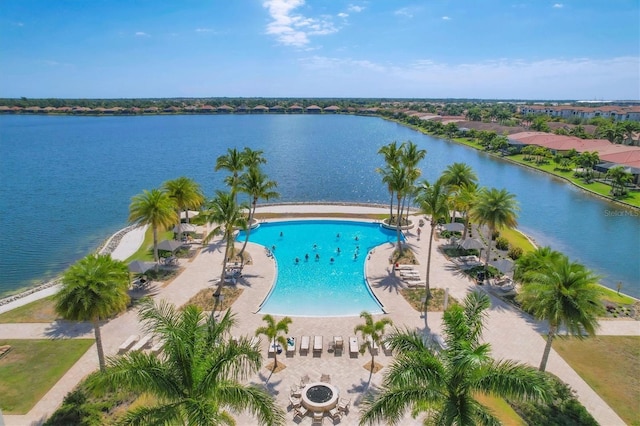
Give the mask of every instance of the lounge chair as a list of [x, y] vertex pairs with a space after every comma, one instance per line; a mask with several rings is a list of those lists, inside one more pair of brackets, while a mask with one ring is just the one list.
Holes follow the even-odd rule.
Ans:
[[312, 425], [317, 424], [321, 425], [323, 424], [324, 416], [324, 412], [320, 411], [316, 412], [314, 412], [313, 415]]
[[133, 351], [139, 351], [145, 348], [150, 344], [152, 339], [152, 335], [148, 334], [150, 335], [146, 335], [139, 340], [130, 350]]
[[300, 354], [304, 354], [308, 353], [310, 344], [310, 337], [308, 336], [303, 336], [301, 337], [300, 350]]
[[337, 407], [336, 407], [329, 410], [329, 416], [331, 417], [335, 424], [341, 421], [342, 415], [343, 413], [338, 410]]
[[414, 288], [421, 287], [426, 285], [426, 281], [422, 280], [419, 281], [415, 280], [408, 280], [410, 281], [406, 281], [406, 286], [409, 288]]
[[269, 357], [273, 356], [277, 353], [278, 354], [282, 353], [282, 347], [279, 342], [277, 342], [274, 338], [269, 346], [268, 352], [269, 356]]
[[350, 356], [353, 357], [357, 357], [359, 350], [358, 340], [356, 336], [351, 336], [349, 339], [349, 346]]
[[300, 390], [305, 388], [310, 381], [310, 377], [306, 374], [302, 377], [301, 378], [299, 390], [300, 388]]
[[417, 271], [413, 270], [409, 271], [404, 271], [400, 272], [400, 276], [403, 277], [418, 276], [421, 274]]
[[287, 340], [287, 344], [286, 351], [287, 355], [291, 355], [291, 356], [295, 354], [296, 344], [295, 337], [288, 337]]
[[126, 352], [131, 349], [132, 346], [138, 341], [139, 337], [138, 335], [130, 335], [120, 346], [118, 352], [120, 354]]
[[401, 271], [406, 270], [415, 270], [415, 265], [405, 264], [400, 264], [395, 267], [395, 270]]
[[326, 383], [331, 383], [331, 380], [330, 375], [326, 374], [322, 374], [321, 377], [320, 381]]
[[321, 353], [323, 348], [323, 337], [321, 336], [316, 335], [315, 337], [314, 335], [313, 350], [314, 354], [317, 353]]
[[151, 353], [156, 355], [160, 353], [162, 350], [164, 345], [164, 341], [160, 341], [155, 344], [154, 344], [150, 350]]
[[388, 336], [383, 336], [382, 339], [382, 346], [384, 354], [388, 356], [391, 355], [392, 355], [392, 351], [391, 346], [387, 340]]
[[333, 342], [335, 351], [339, 351], [341, 354], [344, 349], [344, 344], [342, 336], [334, 336]]

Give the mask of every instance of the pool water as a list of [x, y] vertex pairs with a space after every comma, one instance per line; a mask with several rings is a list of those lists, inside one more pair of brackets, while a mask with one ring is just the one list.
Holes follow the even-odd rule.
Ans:
[[[363, 310], [373, 314], [382, 313], [382, 308], [371, 292], [365, 280], [364, 265], [370, 251], [382, 244], [394, 243], [396, 239], [395, 231], [383, 228], [380, 224], [348, 221], [320, 220], [268, 222], [251, 231], [249, 240], [272, 250], [277, 264], [277, 275], [274, 287], [260, 308], [260, 313], [293, 316], [358, 316]], [[245, 235], [242, 231], [237, 241], [244, 241]]]

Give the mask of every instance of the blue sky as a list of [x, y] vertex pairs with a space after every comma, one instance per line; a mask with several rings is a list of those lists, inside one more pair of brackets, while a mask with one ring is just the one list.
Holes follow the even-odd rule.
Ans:
[[534, 99], [640, 99], [640, 1], [636, 0], [481, 0], [432, 0], [414, 1], [392, 0], [218, 0], [146, 1], [128, 0], [1, 0], [0, 5], [0, 97], [123, 98], [148, 97], [375, 97]]

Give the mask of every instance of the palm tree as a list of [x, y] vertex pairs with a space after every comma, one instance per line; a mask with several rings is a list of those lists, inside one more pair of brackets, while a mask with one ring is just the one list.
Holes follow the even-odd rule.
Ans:
[[602, 306], [600, 302], [602, 291], [598, 284], [599, 277], [581, 264], [571, 262], [565, 255], [551, 261], [540, 269], [530, 271], [526, 273], [526, 281], [517, 297], [525, 310], [531, 312], [536, 318], [547, 321], [549, 325], [548, 336], [540, 366], [541, 371], [545, 370], [551, 348], [552, 342], [559, 328], [563, 327], [571, 334], [581, 338], [585, 332], [589, 335], [594, 335], [598, 325], [598, 317], [602, 312]]
[[267, 160], [263, 156], [264, 151], [260, 150], [253, 150], [249, 147], [245, 147], [241, 154], [244, 166], [248, 169], [254, 168], [258, 168], [262, 164], [266, 164]]
[[441, 352], [434, 351], [417, 330], [396, 330], [387, 340], [396, 356], [377, 394], [367, 394], [361, 406], [360, 425], [384, 423], [391, 425], [399, 424], [408, 409], [414, 417], [420, 413], [426, 413], [425, 424], [452, 425], [496, 425], [500, 423], [487, 408], [479, 403], [473, 396], [478, 393], [522, 400], [546, 400], [549, 396], [549, 385], [543, 374], [531, 367], [508, 360], [497, 361], [490, 358], [490, 344], [480, 344], [484, 313], [490, 305], [489, 297], [484, 293], [472, 292], [465, 298], [464, 306], [452, 306], [443, 315], [446, 348]]
[[153, 395], [157, 402], [153, 405], [142, 405], [132, 409], [122, 419], [122, 424], [143, 425], [188, 424], [192, 425], [235, 424], [232, 414], [248, 410], [255, 416], [257, 423], [267, 425], [284, 425], [284, 412], [264, 389], [241, 383], [261, 368], [262, 358], [258, 349], [246, 337], [234, 342], [229, 335], [231, 327], [236, 323], [229, 311], [216, 323], [211, 316], [208, 320], [198, 307], [189, 305], [179, 311], [172, 305], [162, 302], [156, 306], [150, 299], [143, 303], [139, 314], [147, 332], [152, 333], [162, 344], [163, 356], [140, 352], [132, 352], [110, 359], [106, 372], [93, 378], [93, 387], [100, 387], [106, 384], [133, 391]]
[[504, 189], [500, 190], [493, 188], [489, 189], [483, 188], [479, 193], [477, 200], [470, 213], [472, 219], [480, 225], [487, 225], [489, 229], [488, 244], [485, 264], [489, 264], [492, 245], [492, 236], [496, 229], [505, 227], [510, 228], [517, 226], [517, 214], [518, 206], [515, 200], [515, 196]]
[[614, 197], [618, 195], [623, 195], [626, 193], [625, 188], [626, 184], [633, 180], [633, 175], [625, 170], [623, 166], [617, 166], [610, 168], [607, 172], [606, 177], [612, 181], [612, 188], [611, 193]]
[[205, 238], [203, 242], [205, 245], [215, 236], [222, 233], [225, 246], [224, 258], [219, 285], [214, 295], [219, 296], [223, 286], [226, 273], [226, 263], [234, 253], [234, 232], [236, 228], [242, 229], [246, 229], [247, 225], [247, 220], [242, 211], [248, 208], [246, 205], [237, 205], [234, 192], [228, 193], [218, 190], [215, 198], [211, 200], [205, 213], [206, 220], [217, 225]]
[[372, 316], [368, 311], [363, 311], [359, 316], [365, 320], [364, 324], [357, 325], [354, 329], [354, 333], [360, 333], [363, 340], [360, 350], [363, 354], [368, 347], [372, 357], [371, 362], [371, 368], [370, 370], [372, 373], [375, 367], [374, 360], [374, 353], [372, 344], [381, 345], [384, 334], [384, 330], [387, 325], [392, 325], [392, 320], [385, 317], [377, 321], [374, 321]]
[[151, 226], [153, 234], [153, 243], [154, 261], [159, 262], [157, 245], [158, 243], [158, 228], [166, 229], [179, 221], [175, 203], [166, 192], [156, 189], [150, 191], [144, 190], [142, 194], [137, 195], [133, 197], [129, 209], [129, 222], [140, 225], [146, 224]]
[[407, 198], [412, 194], [411, 190], [417, 180], [421, 175], [421, 170], [417, 167], [419, 162], [425, 158], [427, 151], [423, 149], [418, 149], [416, 144], [409, 140], [402, 144], [402, 150], [400, 159], [402, 164], [406, 169], [407, 185], [407, 191], [404, 192], [405, 199], [403, 204], [407, 204], [407, 222], [408, 220], [408, 215], [409, 211]]
[[[184, 176], [176, 179], [167, 181], [163, 183], [163, 188], [168, 194], [170, 198], [174, 200], [178, 212], [185, 211], [186, 215], [186, 222], [189, 223], [189, 209], [198, 209], [204, 201], [204, 196], [199, 185], [193, 180]], [[178, 222], [180, 221], [178, 217]]]
[[[448, 166], [442, 174], [446, 184], [452, 186], [456, 191], [464, 185], [469, 185], [476, 184], [478, 180], [477, 176], [472, 167], [464, 163], [460, 163], [456, 162]], [[453, 222], [455, 218], [455, 210], [451, 217], [451, 222]]]
[[[245, 156], [235, 148], [228, 148], [226, 155], [219, 156], [216, 160], [215, 171], [226, 170], [232, 173], [227, 182], [231, 188], [231, 192], [236, 196], [237, 192], [237, 186], [239, 182], [239, 176], [245, 167]], [[237, 197], [235, 201], [237, 202]]]
[[430, 224], [429, 245], [427, 255], [426, 286], [425, 319], [425, 323], [428, 302], [431, 297], [430, 286], [430, 271], [432, 248], [433, 238], [437, 224], [440, 219], [446, 219], [449, 214], [449, 207], [448, 205], [449, 197], [446, 178], [442, 175], [433, 185], [426, 180], [422, 182], [416, 201], [420, 207], [421, 213], [430, 216]]
[[394, 141], [389, 144], [382, 147], [378, 150], [378, 154], [383, 155], [386, 167], [384, 168], [377, 168], [376, 172], [380, 173], [383, 177], [383, 183], [387, 183], [387, 187], [390, 193], [391, 200], [390, 203], [390, 213], [389, 217], [391, 223], [393, 215], [393, 204], [394, 190], [389, 183], [390, 169], [395, 166], [398, 166], [400, 161], [401, 147], [398, 147], [397, 142]]
[[100, 369], [105, 370], [105, 362], [100, 329], [100, 322], [126, 309], [130, 300], [127, 292], [129, 285], [130, 278], [127, 266], [124, 262], [112, 259], [110, 255], [103, 255], [91, 254], [80, 260], [63, 273], [61, 290], [54, 296], [56, 312], [65, 319], [75, 321], [91, 321], [93, 325]]
[[397, 214], [395, 224], [396, 228], [398, 256], [402, 255], [403, 248], [401, 242], [401, 232], [400, 234], [402, 212], [401, 214], [401, 201], [405, 194], [410, 189], [408, 180], [406, 167], [398, 166], [391, 167], [388, 183], [389, 187], [395, 192], [397, 200]]
[[475, 204], [479, 191], [478, 185], [474, 183], [470, 184], [464, 184], [458, 188], [456, 197], [457, 207], [461, 210], [465, 223], [465, 228], [463, 232], [462, 239], [465, 239], [467, 236], [469, 225], [469, 212]]
[[[271, 315], [267, 314], [262, 317], [267, 324], [268, 325], [260, 327], [255, 331], [255, 335], [258, 336], [262, 334], [266, 336], [270, 345], [278, 344], [282, 347], [287, 347], [287, 340], [281, 333], [285, 334], [289, 332], [289, 326], [292, 322], [291, 317], [285, 317], [276, 323], [275, 319]], [[274, 352], [274, 370], [278, 367], [277, 359], [277, 349]]]
[[529, 282], [530, 273], [534, 271], [541, 271], [551, 263], [558, 261], [563, 255], [563, 254], [550, 248], [547, 246], [545, 247], [538, 247], [533, 251], [525, 254], [516, 260], [516, 267], [514, 273], [514, 278], [520, 282], [525, 283]]
[[256, 167], [250, 167], [247, 173], [243, 174], [240, 178], [239, 186], [239, 190], [247, 194], [251, 197], [251, 208], [248, 220], [248, 224], [245, 241], [239, 255], [242, 256], [249, 240], [249, 237], [258, 200], [263, 199], [267, 200], [279, 197], [279, 193], [273, 190], [278, 184], [274, 181], [268, 180], [267, 176]]

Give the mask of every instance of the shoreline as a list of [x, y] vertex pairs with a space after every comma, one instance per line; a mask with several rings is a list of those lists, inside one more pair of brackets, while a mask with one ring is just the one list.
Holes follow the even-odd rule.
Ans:
[[[7, 311], [6, 306], [7, 305], [17, 302], [15, 306], [10, 309], [12, 309], [53, 294], [58, 290], [53, 288], [61, 284], [62, 275], [60, 275], [43, 283], [11, 295], [4, 297], [0, 299], [0, 313]], [[117, 249], [125, 236], [138, 227], [138, 225], [129, 225], [117, 231], [98, 245], [96, 249], [88, 254], [92, 253], [105, 254], [111, 254]], [[32, 297], [35, 293], [40, 293], [39, 295]]]
[[[324, 217], [328, 214], [341, 212], [329, 212], [331, 207], [355, 207], [362, 210], [356, 214], [371, 214], [380, 213], [380, 209], [389, 207], [388, 205], [377, 203], [365, 203], [331, 202], [323, 202], [294, 202], [266, 203], [258, 206], [258, 210], [268, 210], [272, 213], [285, 217], [289, 213], [287, 207], [296, 207], [296, 214], [316, 214], [320, 217]], [[60, 284], [61, 275], [48, 281], [23, 291], [0, 299], [0, 313], [2, 313], [53, 294], [57, 291], [54, 287]], [[129, 225], [119, 230], [103, 241], [93, 253], [106, 254], [112, 254], [117, 250], [126, 236], [139, 227], [138, 225]], [[515, 231], [524, 236], [534, 247], [539, 247], [533, 238], [516, 228]], [[134, 242], [128, 242], [129, 247], [125, 248], [125, 251], [133, 253], [139, 248], [139, 244], [133, 249]], [[639, 298], [621, 291], [620, 294], [640, 302]], [[599, 283], [599, 285], [605, 289], [616, 292], [616, 290]], [[368, 208], [372, 210], [368, 212], [364, 212]], [[142, 240], [144, 240], [144, 232], [142, 232]], [[306, 207], [302, 211], [299, 207]], [[8, 308], [9, 304], [16, 304]], [[131, 255], [127, 255], [123, 261]]]

